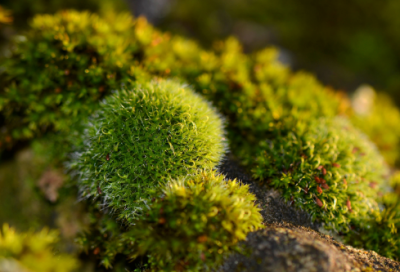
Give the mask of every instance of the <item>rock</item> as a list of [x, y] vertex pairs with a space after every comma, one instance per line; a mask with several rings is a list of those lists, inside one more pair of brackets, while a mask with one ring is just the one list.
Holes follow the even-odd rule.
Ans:
[[233, 254], [229, 257], [221, 268], [221, 272], [249, 271], [254, 272], [284, 271], [291, 272], [317, 272], [322, 271], [331, 272], [382, 271], [400, 271], [400, 263], [380, 256], [374, 252], [355, 249], [355, 248], [341, 244], [329, 236], [317, 232], [311, 229], [286, 223], [280, 224], [267, 224], [266, 229], [248, 234], [247, 241], [241, 244], [249, 254]]
[[266, 187], [267, 186], [261, 187], [257, 182], [252, 179], [250, 174], [245, 172], [232, 157], [228, 157], [220, 167], [219, 171], [229, 179], [237, 179], [250, 186], [250, 191], [255, 194], [258, 200], [258, 204], [262, 210], [261, 211], [265, 223], [273, 224], [274, 223], [287, 222], [296, 225], [308, 227], [317, 230], [321, 225], [320, 223], [311, 221], [310, 215], [304, 211], [295, 208], [287, 204], [276, 190]]
[[360, 271], [400, 271], [400, 263], [381, 256], [374, 252], [357, 249], [340, 243], [330, 236], [319, 232], [320, 224], [313, 222], [308, 214], [289, 205], [281, 198], [278, 192], [266, 187], [260, 187], [232, 158], [228, 158], [220, 167], [220, 172], [224, 174], [230, 179], [236, 178], [249, 185], [253, 193], [257, 196], [265, 223], [266, 229], [248, 234], [247, 241], [240, 243], [245, 252], [229, 255], [219, 271], [222, 272], [250, 271], [255, 272], [278, 272], [282, 271], [295, 272], [333, 271], [337, 272], [348, 271], [355, 272]]

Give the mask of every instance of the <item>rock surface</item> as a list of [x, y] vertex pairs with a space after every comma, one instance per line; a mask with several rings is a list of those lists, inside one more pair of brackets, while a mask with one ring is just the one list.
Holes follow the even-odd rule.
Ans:
[[372, 251], [359, 250], [350, 246], [346, 246], [338, 242], [331, 237], [317, 232], [309, 228], [285, 223], [279, 224], [267, 224], [266, 229], [249, 234], [246, 242], [242, 244], [250, 255], [235, 254], [231, 255], [224, 264], [220, 271], [227, 272], [245, 271], [252, 272], [286, 271], [295, 272], [314, 272], [325, 271], [329, 272], [366, 271], [400, 271], [400, 264], [397, 262], [379, 255]]
[[264, 187], [260, 187], [232, 158], [228, 158], [220, 167], [220, 172], [224, 174], [230, 179], [236, 178], [249, 185], [253, 193], [257, 196], [265, 222], [266, 228], [249, 234], [246, 241], [241, 244], [245, 249], [246, 254], [233, 254], [229, 256], [219, 271], [224, 272], [248, 271], [255, 272], [278, 272], [282, 271], [295, 272], [333, 271], [337, 272], [346, 271], [383, 271], [400, 271], [400, 263], [381, 256], [373, 251], [360, 250], [340, 243], [330, 236], [319, 232], [320, 224], [311, 222], [311, 218], [306, 212], [298, 210], [284, 202], [277, 191]]
[[229, 179], [237, 179], [250, 186], [250, 191], [255, 194], [258, 200], [258, 204], [262, 210], [261, 211], [265, 223], [273, 224], [274, 223], [287, 222], [296, 225], [304, 226], [316, 230], [320, 227], [320, 223], [313, 223], [309, 214], [303, 211], [294, 208], [286, 204], [277, 191], [273, 189], [259, 186], [256, 181], [252, 179], [250, 174], [246, 173], [232, 157], [228, 157], [220, 167], [219, 171]]

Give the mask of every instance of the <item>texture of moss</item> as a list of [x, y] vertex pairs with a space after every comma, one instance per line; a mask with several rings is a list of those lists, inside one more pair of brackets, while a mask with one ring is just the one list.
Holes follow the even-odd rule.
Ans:
[[[190, 40], [157, 31], [142, 18], [134, 20], [126, 15], [99, 17], [93, 14], [68, 11], [52, 16], [48, 15], [35, 17], [26, 36], [26, 41], [15, 44], [12, 56], [3, 64], [2, 85], [0, 100], [0, 109], [5, 123], [0, 140], [4, 146], [11, 146], [17, 141], [39, 136], [48, 131], [67, 133], [81, 120], [96, 109], [98, 101], [123, 82], [150, 80], [153, 76], [164, 77], [179, 77], [192, 85], [196, 91], [202, 94], [214, 104], [228, 119], [232, 145], [254, 142], [254, 137], [265, 134], [271, 123], [281, 120], [282, 116], [298, 110], [309, 117], [326, 113], [330, 115], [343, 112], [343, 103], [340, 97], [316, 81], [312, 76], [303, 73], [293, 74], [277, 60], [276, 49], [266, 49], [252, 57], [246, 56], [242, 51], [241, 45], [233, 38], [216, 43], [213, 51], [206, 51]], [[316, 94], [317, 98], [312, 109], [308, 109], [309, 96], [314, 98]]]
[[253, 169], [254, 177], [267, 182], [270, 186], [280, 189], [287, 201], [291, 201], [297, 206], [309, 212], [313, 219], [318, 219], [326, 223], [326, 227], [332, 227], [337, 230], [347, 229], [351, 221], [365, 219], [369, 212], [378, 209], [377, 201], [379, 197], [378, 192], [383, 190], [385, 186], [384, 176], [389, 173], [383, 159], [379, 154], [374, 145], [360, 132], [353, 128], [347, 120], [339, 118], [337, 119], [315, 119], [309, 127], [301, 128], [285, 134], [282, 130], [275, 137], [260, 143]]
[[102, 254], [103, 264], [109, 266], [118, 253], [122, 253], [133, 259], [137, 259], [141, 256], [147, 256], [151, 271], [207, 271], [218, 266], [223, 260], [226, 254], [236, 249], [237, 242], [245, 239], [248, 232], [262, 228], [262, 217], [259, 212], [259, 208], [254, 204], [255, 196], [248, 191], [249, 187], [235, 180], [225, 180], [225, 177], [214, 172], [203, 171], [198, 174], [168, 181], [158, 195], [154, 195], [153, 203], [149, 204], [150, 208], [136, 220], [135, 225], [119, 233], [118, 227], [111, 221], [103, 220], [104, 227], [113, 233], [113, 237], [92, 240], [88, 235], [80, 239], [86, 248], [99, 248], [98, 253]]
[[141, 219], [130, 232], [130, 236], [135, 239], [137, 250], [134, 254], [148, 254], [153, 271], [206, 271], [216, 267], [221, 263], [225, 255], [231, 251], [239, 241], [246, 239], [247, 233], [258, 229], [262, 227], [262, 218], [258, 209], [254, 204], [255, 196], [248, 192], [248, 185], [242, 185], [235, 180], [224, 180], [224, 176], [209, 172], [202, 172], [196, 176], [181, 179], [167, 183], [163, 190], [164, 196], [160, 199], [156, 199], [148, 214]]
[[0, 271], [43, 272], [49, 272], [53, 271], [66, 272], [72, 271], [78, 268], [78, 262], [74, 257], [64, 254], [54, 255], [54, 247], [58, 240], [58, 236], [57, 232], [44, 229], [40, 232], [36, 233], [31, 232], [19, 233], [5, 224], [3, 226], [2, 232], [0, 232]]
[[101, 197], [108, 206], [118, 211], [119, 217], [128, 221], [134, 220], [136, 216], [148, 203], [150, 196], [157, 186], [168, 179], [194, 174], [199, 170], [215, 168], [221, 160], [225, 150], [224, 130], [221, 118], [207, 102], [189, 88], [177, 82], [160, 80], [162, 81], [140, 84], [131, 89], [125, 89], [112, 94], [101, 103], [100, 109], [96, 111], [88, 124], [83, 136], [83, 145], [79, 148], [81, 152], [74, 164], [79, 172], [79, 187], [82, 192], [83, 197], [94, 198]]
[[58, 131], [69, 133], [72, 128], [96, 108], [99, 100], [107, 93], [120, 85], [119, 80], [123, 78], [129, 68], [127, 64], [132, 58], [131, 52], [127, 47], [135, 47], [135, 43], [129, 36], [129, 30], [133, 25], [133, 21], [129, 15], [110, 16], [109, 20], [114, 22], [110, 25], [96, 15], [85, 12], [63, 12], [57, 16], [45, 15], [36, 17], [31, 23], [31, 27], [23, 40], [14, 45], [12, 56], [6, 59], [2, 65], [0, 107], [4, 129], [0, 140], [3, 146], [12, 146], [15, 142], [39, 136], [48, 131]]
[[[240, 44], [232, 38], [216, 43], [212, 50], [206, 51], [190, 40], [157, 31], [142, 18], [134, 19], [127, 15], [99, 17], [88, 13], [67, 11], [51, 16], [39, 16], [34, 19], [25, 41], [16, 44], [13, 53], [3, 65], [4, 71], [1, 77], [0, 111], [2, 116], [1, 144], [12, 147], [17, 141], [46, 136], [61, 144], [52, 144], [56, 148], [62, 145], [61, 152], [52, 152], [55, 156], [64, 157], [72, 143], [79, 145], [81, 135], [83, 140], [78, 160], [73, 167], [81, 175], [80, 184], [84, 196], [102, 201], [94, 204], [103, 207], [111, 207], [111, 213], [131, 223], [138, 218], [160, 183], [216, 166], [224, 150], [222, 125], [218, 116], [202, 101], [203, 109], [197, 110], [192, 104], [202, 100], [185, 87], [185, 94], [175, 91], [182, 87], [174, 81], [160, 81], [159, 78], [177, 78], [190, 84], [192, 88], [211, 102], [226, 118], [228, 139], [233, 153], [263, 184], [268, 183], [281, 191], [287, 200], [311, 213], [313, 218], [325, 222], [326, 226], [338, 230], [346, 230], [352, 222], [364, 228], [371, 212], [377, 210], [378, 188], [384, 188], [383, 176], [387, 173], [385, 164], [370, 142], [347, 122], [336, 116], [352, 114], [348, 99], [320, 83], [311, 75], [302, 72], [294, 73], [277, 60], [277, 50], [269, 48], [249, 56], [243, 53]], [[109, 239], [109, 245], [113, 244], [115, 254], [125, 250], [117, 239]], [[160, 117], [171, 114], [162, 110], [179, 111], [168, 122]], [[178, 108], [165, 109], [165, 100], [178, 104]], [[86, 132], [83, 130], [89, 116], [94, 113]], [[103, 259], [103, 265], [111, 265], [113, 261]], [[195, 145], [187, 144], [186, 139], [194, 139]], [[110, 95], [111, 90], [122, 90]]]
[[349, 235], [344, 237], [346, 242], [358, 247], [371, 249], [382, 255], [399, 261], [400, 255], [400, 240], [398, 233], [400, 226], [400, 172], [396, 171], [390, 178], [390, 183], [393, 191], [385, 194], [382, 198], [383, 210], [375, 210], [369, 220], [363, 223], [363, 225], [359, 224], [355, 224]]

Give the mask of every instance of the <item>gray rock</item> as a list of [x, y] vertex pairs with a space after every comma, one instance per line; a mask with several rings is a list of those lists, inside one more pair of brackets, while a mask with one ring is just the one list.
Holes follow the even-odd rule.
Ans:
[[238, 179], [243, 183], [249, 185], [251, 192], [256, 195], [261, 212], [265, 223], [273, 224], [274, 223], [287, 222], [296, 225], [308, 227], [317, 230], [322, 225], [317, 222], [312, 222], [309, 214], [304, 211], [295, 208], [287, 204], [276, 190], [264, 186], [260, 186], [257, 182], [252, 179], [250, 174], [245, 172], [245, 171], [232, 157], [228, 157], [219, 168], [219, 171], [229, 179]]
[[329, 236], [317, 232], [311, 229], [286, 223], [281, 224], [270, 224], [266, 226], [266, 229], [249, 234], [246, 242], [241, 243], [245, 253], [239, 254], [233, 254], [227, 258], [220, 270], [222, 272], [271, 272], [317, 272], [322, 271], [333, 272], [389, 271], [400, 271], [400, 264], [397, 262], [379, 255], [372, 251], [367, 251], [356, 249], [350, 246], [346, 246], [336, 241]]
[[400, 271], [400, 263], [381, 256], [374, 252], [357, 249], [340, 243], [330, 236], [319, 232], [321, 225], [317, 222], [312, 222], [308, 214], [289, 205], [281, 198], [278, 192], [267, 187], [258, 185], [232, 158], [228, 158], [220, 167], [220, 172], [224, 174], [230, 179], [237, 179], [249, 185], [251, 190], [258, 198], [258, 204], [262, 209], [266, 229], [251, 233], [247, 236], [247, 240], [240, 245], [244, 250], [240, 253], [235, 253], [229, 256], [219, 270], [221, 272], [270, 272], [315, 272], [325, 271], [340, 272], [349, 271], [353, 272], [370, 271]]

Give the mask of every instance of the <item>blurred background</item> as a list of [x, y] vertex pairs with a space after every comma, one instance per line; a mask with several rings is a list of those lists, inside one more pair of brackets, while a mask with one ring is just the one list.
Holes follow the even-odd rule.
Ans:
[[11, 11], [14, 20], [13, 27], [3, 28], [2, 39], [4, 40], [11, 32], [23, 29], [35, 13], [52, 13], [58, 10], [70, 8], [81, 10], [88, 10], [100, 13], [111, 9], [131, 12], [136, 16], [144, 16], [158, 28], [189, 37], [198, 41], [206, 48], [211, 46], [214, 41], [231, 36], [237, 37], [242, 43], [246, 52], [251, 52], [266, 46], [277, 46], [280, 50], [280, 60], [295, 70], [306, 70], [314, 73], [322, 82], [335, 88], [350, 92], [354, 90], [361, 84], [370, 84], [379, 90], [389, 93], [400, 105], [400, 15], [400, 1], [394, 0], [379, 1], [365, 0], [338, 0], [334, 1], [308, 0], [301, 1], [291, 0], [156, 0], [89, 0], [85, 1], [73, 0], [1, 0], [0, 5]]

